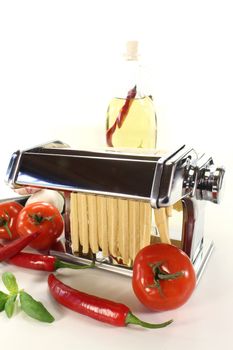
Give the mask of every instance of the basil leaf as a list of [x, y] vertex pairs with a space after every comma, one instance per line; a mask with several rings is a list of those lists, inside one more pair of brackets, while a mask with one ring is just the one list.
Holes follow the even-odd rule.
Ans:
[[20, 302], [22, 310], [29, 316], [42, 322], [46, 322], [50, 323], [54, 321], [54, 317], [50, 314], [41, 302], [37, 301], [34, 299], [27, 293], [23, 291], [20, 291]]
[[8, 295], [1, 291], [0, 292], [0, 312], [4, 310], [5, 305], [8, 298]]
[[4, 308], [6, 313], [9, 319], [10, 318], [11, 318], [13, 314], [14, 310], [15, 301], [17, 296], [17, 294], [15, 295], [13, 295], [8, 298], [5, 304], [5, 307]]
[[17, 284], [15, 276], [10, 272], [5, 272], [4, 274], [3, 272], [2, 279], [4, 284], [8, 291], [13, 294], [17, 294], [18, 292], [18, 284]]

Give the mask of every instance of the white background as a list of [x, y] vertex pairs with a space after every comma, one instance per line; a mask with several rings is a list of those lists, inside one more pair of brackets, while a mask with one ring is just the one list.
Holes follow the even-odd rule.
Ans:
[[[4, 197], [12, 194], [3, 181], [10, 154], [16, 150], [57, 139], [82, 147], [104, 145], [105, 112], [113, 89], [115, 77], [120, 75], [116, 68], [127, 40], [138, 39], [141, 45], [141, 55], [149, 72], [151, 92], [155, 100], [159, 131], [159, 146], [164, 148], [185, 143], [211, 154], [218, 164], [226, 165], [227, 181], [225, 197], [221, 206], [207, 206], [207, 231], [215, 240], [217, 248], [206, 273], [191, 301], [183, 308], [167, 315], [159, 315], [159, 321], [173, 316], [177, 323], [163, 331], [116, 330], [61, 310], [53, 306], [53, 310], [58, 316], [58, 322], [50, 327], [29, 322], [18, 315], [10, 322], [0, 313], [1, 332], [6, 340], [18, 330], [22, 335], [27, 334], [27, 340], [17, 336], [11, 340], [13, 346], [25, 344], [36, 349], [52, 340], [58, 349], [64, 349], [66, 342], [72, 350], [78, 346], [112, 348], [143, 348], [145, 344], [162, 349], [199, 348], [212, 349], [221, 346], [231, 350], [231, 344], [228, 340], [232, 329], [232, 265], [231, 253], [232, 239], [231, 214], [233, 141], [232, 126], [233, 105], [232, 101], [233, 69], [232, 37], [233, 29], [233, 14], [231, 1], [184, 0], [170, 1], [129, 0], [107, 1], [102, 0], [68, 1], [33, 0], [27, 1], [0, 1], [0, 196]], [[117, 282], [122, 289], [120, 295], [117, 286], [109, 288], [108, 278], [104, 275], [103, 284], [112, 291], [117, 290], [121, 300], [130, 303], [142, 317], [153, 320], [153, 315], [146, 313], [131, 296], [129, 282], [118, 278]], [[42, 275], [18, 271], [18, 277], [36, 293], [50, 305], [52, 301], [44, 294], [45, 282], [40, 282]], [[217, 336], [222, 337], [220, 346]], [[220, 281], [217, 273], [223, 275]], [[104, 295], [108, 295], [107, 288]]]
[[[129, 1], [58, 1], [0, 1], [0, 107], [1, 125], [0, 148], [1, 155], [0, 172], [2, 178], [9, 159], [9, 154], [19, 148], [30, 147], [38, 143], [58, 138], [80, 145], [103, 144], [106, 109], [111, 96], [115, 78], [121, 74], [117, 70], [117, 63], [121, 57], [126, 40], [139, 39], [141, 56], [148, 70], [150, 87], [155, 100], [159, 132], [159, 146], [163, 147], [185, 143], [198, 148], [198, 150], [212, 153], [224, 161], [233, 153], [232, 128], [230, 123], [233, 113], [232, 93], [233, 77], [233, 65], [232, 34], [233, 30], [231, 1], [180, 1]], [[0, 180], [0, 194], [4, 190]]]

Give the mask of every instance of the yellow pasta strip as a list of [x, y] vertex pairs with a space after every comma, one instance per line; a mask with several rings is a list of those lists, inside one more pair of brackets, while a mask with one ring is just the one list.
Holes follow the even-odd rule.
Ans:
[[174, 210], [178, 211], [179, 212], [183, 210], [183, 207], [182, 200], [180, 200], [176, 202], [173, 206]]
[[89, 239], [90, 249], [91, 249], [93, 253], [97, 253], [99, 251], [98, 238], [98, 233], [97, 228], [98, 230], [97, 215], [97, 211], [96, 196], [94, 195], [88, 194], [90, 195], [87, 195], [88, 218], [89, 230]]
[[108, 229], [107, 210], [107, 201], [106, 197], [102, 196], [97, 196], [97, 211], [98, 231], [98, 239], [99, 247], [101, 248], [103, 256], [106, 257], [109, 255], [108, 246]]
[[139, 219], [140, 235], [140, 249], [144, 248], [143, 247], [143, 239], [144, 223], [145, 216], [144, 213], [145, 213], [144, 202], [141, 202], [140, 200], [139, 207]]
[[82, 245], [82, 249], [83, 253], [88, 253], [89, 249], [88, 229], [88, 225], [87, 208], [87, 202], [86, 195], [81, 193], [78, 193], [77, 197], [78, 207], [78, 222], [80, 238], [80, 244]]
[[118, 253], [117, 245], [117, 241], [118, 221], [118, 208], [117, 199], [116, 199], [112, 197], [108, 197], [106, 200], [107, 204], [107, 217], [108, 237], [108, 243], [109, 251], [112, 256], [117, 257]]
[[71, 193], [70, 198], [70, 211], [69, 215], [70, 223], [70, 227], [71, 243], [73, 240], [72, 235], [74, 231], [74, 222], [73, 215], [74, 217], [73, 204], [73, 193]]
[[172, 217], [173, 206], [172, 205], [165, 208], [167, 217]]
[[139, 201], [137, 201], [129, 200], [128, 205], [129, 203], [129, 256], [133, 261], [137, 253], [140, 249], [140, 225], [139, 216], [140, 212], [139, 205]]
[[168, 222], [165, 208], [154, 209], [155, 222], [160, 236], [160, 238], [161, 242], [171, 244], [170, 238], [169, 237], [169, 233]]
[[124, 263], [127, 264], [129, 263], [129, 237], [128, 216], [128, 200], [122, 199], [118, 199], [118, 242], [120, 255], [122, 258]]
[[79, 250], [79, 238], [78, 221], [78, 217], [77, 198], [77, 194], [75, 193], [71, 193], [70, 198], [70, 227], [71, 233], [72, 251], [74, 252], [78, 252]]
[[152, 229], [152, 214], [151, 216], [152, 211], [150, 203], [144, 203], [144, 224], [142, 240], [142, 247], [145, 247], [150, 244], [151, 235]]

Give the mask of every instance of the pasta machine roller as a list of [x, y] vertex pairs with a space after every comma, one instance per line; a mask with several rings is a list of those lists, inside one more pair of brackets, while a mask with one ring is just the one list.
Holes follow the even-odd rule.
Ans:
[[[141, 150], [136, 149], [120, 150], [110, 148], [102, 151], [96, 150], [79, 150], [73, 149], [60, 141], [56, 141], [25, 150], [15, 152], [12, 156], [7, 170], [6, 181], [12, 188], [27, 186], [52, 189], [63, 192], [65, 199], [64, 217], [65, 221], [65, 239], [66, 253], [51, 252], [55, 255], [72, 262], [83, 263], [95, 259], [97, 267], [130, 275], [132, 271], [133, 260], [138, 250], [144, 246], [160, 239], [159, 225], [156, 221], [157, 213], [162, 213], [180, 204], [182, 216], [182, 225], [179, 239], [171, 239], [171, 243], [178, 245], [190, 258], [193, 263], [199, 278], [213, 249], [213, 242], [204, 237], [204, 206], [207, 201], [219, 203], [224, 175], [224, 168], [215, 166], [212, 158], [204, 154], [200, 155], [193, 149], [184, 145], [172, 152], [161, 152], [153, 150]], [[169, 229], [165, 238], [170, 239]]]

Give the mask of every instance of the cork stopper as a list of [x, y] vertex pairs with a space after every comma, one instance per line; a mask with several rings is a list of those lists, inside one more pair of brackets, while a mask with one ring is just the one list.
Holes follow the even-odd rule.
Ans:
[[128, 41], [126, 44], [126, 51], [125, 56], [124, 54], [126, 60], [138, 60], [138, 41]]

